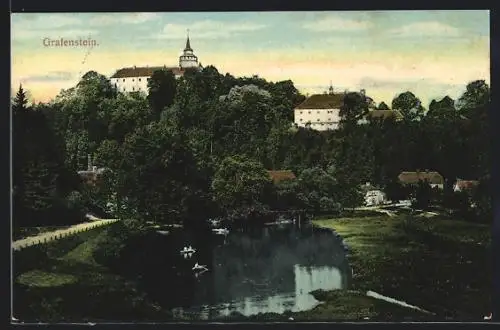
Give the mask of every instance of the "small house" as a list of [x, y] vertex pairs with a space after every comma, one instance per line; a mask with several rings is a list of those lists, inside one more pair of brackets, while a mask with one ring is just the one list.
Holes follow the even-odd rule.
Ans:
[[469, 191], [473, 189], [479, 185], [479, 181], [473, 180], [467, 180], [457, 179], [453, 187], [454, 192], [467, 191]]
[[401, 173], [398, 177], [400, 183], [404, 186], [413, 186], [417, 185], [421, 181], [428, 182], [432, 188], [444, 189], [444, 180], [443, 176], [439, 173], [435, 171], [427, 171], [429, 170], [422, 171], [418, 171], [413, 172], [405, 171]]
[[384, 204], [386, 200], [386, 197], [385, 193], [380, 190], [370, 190], [366, 192], [365, 197], [365, 205], [367, 206], [371, 206]]
[[358, 121], [358, 124], [365, 124], [369, 123], [371, 119], [376, 119], [380, 120], [393, 119], [396, 121], [401, 121], [403, 118], [403, 116], [399, 110], [381, 110], [373, 109], [375, 110], [370, 110], [363, 118]]
[[292, 171], [288, 170], [268, 170], [268, 173], [270, 177], [274, 184], [287, 180], [292, 180], [296, 178], [295, 174]]

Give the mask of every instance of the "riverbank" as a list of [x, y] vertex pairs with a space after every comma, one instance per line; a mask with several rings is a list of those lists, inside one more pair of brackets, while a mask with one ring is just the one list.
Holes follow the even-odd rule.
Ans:
[[169, 316], [160, 307], [149, 301], [145, 294], [140, 291], [134, 283], [112, 272], [106, 267], [98, 263], [94, 258], [96, 252], [109, 238], [108, 232], [110, 228], [98, 228], [40, 246], [34, 246], [14, 253], [14, 316], [18, 319], [25, 322], [82, 322], [151, 320], [155, 321], [166, 320]]
[[[354, 273], [352, 290], [358, 295], [364, 295], [369, 290], [415, 305], [435, 313], [438, 320], [470, 321], [479, 321], [490, 311], [490, 294], [492, 283], [492, 273], [490, 262], [491, 231], [489, 226], [452, 219], [441, 216], [428, 218], [405, 215], [387, 216], [382, 215], [362, 218], [323, 219], [314, 221], [315, 226], [333, 229], [342, 237], [349, 248], [349, 261]], [[358, 315], [362, 318], [373, 317], [391, 320], [395, 318], [414, 319], [414, 311], [407, 309], [408, 316], [388, 310], [377, 313], [375, 307], [370, 307], [377, 315]], [[321, 319], [321, 310], [338, 305], [338, 293], [331, 293], [324, 298], [324, 304], [309, 312]], [[365, 302], [354, 299], [345, 299], [344, 308], [351, 314], [366, 308]]]

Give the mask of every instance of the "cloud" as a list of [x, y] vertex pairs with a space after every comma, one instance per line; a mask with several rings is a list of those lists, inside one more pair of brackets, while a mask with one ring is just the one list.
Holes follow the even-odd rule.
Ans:
[[92, 25], [106, 26], [116, 24], [140, 24], [154, 20], [160, 18], [159, 14], [155, 13], [131, 13], [129, 14], [116, 13], [112, 14], [98, 15], [91, 18], [88, 23]]
[[69, 81], [70, 81], [74, 79], [75, 78], [75, 74], [71, 72], [65, 71], [51, 71], [46, 74], [40, 75], [33, 75], [19, 78], [21, 82], [30, 83], [58, 82]]
[[17, 29], [13, 29], [11, 33], [12, 41], [16, 41], [30, 39], [36, 39], [49, 38], [53, 39], [62, 38], [71, 38], [75, 39], [92, 37], [100, 33], [96, 30], [84, 29], [69, 29], [61, 30], [55, 29], [47, 30]]
[[245, 22], [227, 22], [211, 20], [197, 21], [193, 24], [183, 24], [169, 23], [165, 25], [161, 34], [159, 35], [153, 36], [153, 38], [166, 39], [185, 39], [187, 30], [195, 34], [198, 39], [208, 39], [225, 38], [230, 37], [236, 34], [251, 32], [260, 30], [265, 28], [267, 25]]
[[346, 19], [334, 17], [329, 17], [318, 20], [312, 22], [308, 22], [302, 25], [303, 28], [312, 31], [320, 32], [331, 31], [346, 31], [365, 30], [371, 28], [371, 23], [367, 21], [362, 20], [358, 20]]
[[403, 26], [395, 29], [389, 30], [389, 35], [395, 37], [435, 37], [437, 36], [456, 37], [461, 35], [461, 29], [445, 24], [438, 22], [430, 21], [428, 22], [423, 22], [415, 23]]
[[115, 24], [125, 25], [126, 24], [141, 24], [160, 17], [157, 13], [128, 13], [126, 14], [116, 13], [114, 14], [99, 14], [90, 16], [86, 14], [21, 14], [15, 15], [12, 19], [12, 38], [14, 41], [47, 37], [54, 38], [60, 37], [71, 38], [88, 37], [89, 35], [97, 35], [99, 32], [95, 27], [109, 26]]
[[17, 14], [13, 14], [11, 20], [15, 29], [26, 29], [31, 30], [44, 29], [46, 30], [62, 28], [70, 26], [82, 25], [81, 19], [74, 14], [44, 14], [36, 13], [38, 14], [26, 13], [19, 13]]

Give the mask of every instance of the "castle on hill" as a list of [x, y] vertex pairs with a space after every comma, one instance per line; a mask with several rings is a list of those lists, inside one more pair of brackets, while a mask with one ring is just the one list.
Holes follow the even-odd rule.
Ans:
[[198, 58], [191, 47], [189, 36], [188, 34], [185, 47], [182, 54], [179, 58], [179, 62], [178, 66], [171, 67], [163, 66], [153, 66], [139, 67], [135, 66], [118, 69], [110, 78], [112, 84], [121, 92], [141, 92], [148, 93], [148, 81], [154, 72], [160, 70], [171, 70], [177, 79], [183, 75], [186, 69], [197, 69], [201, 68], [201, 64], [198, 62]]

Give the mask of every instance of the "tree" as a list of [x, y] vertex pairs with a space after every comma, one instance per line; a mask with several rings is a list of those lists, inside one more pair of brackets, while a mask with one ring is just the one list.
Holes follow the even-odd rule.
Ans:
[[61, 184], [61, 176], [65, 171], [63, 166], [64, 152], [56, 141], [57, 137], [52, 130], [44, 114], [26, 105], [27, 104], [24, 91], [21, 86], [14, 101], [13, 122], [14, 126], [13, 139], [13, 192], [15, 219], [15, 226], [28, 225], [42, 225], [48, 221], [54, 221], [49, 213], [55, 206], [58, 199], [62, 199], [61, 192], [65, 186]]
[[196, 222], [201, 221], [206, 214], [206, 204], [209, 185], [208, 179], [198, 167], [195, 158], [180, 135], [163, 121], [159, 121], [138, 128], [131, 134], [127, 136], [120, 150], [120, 166], [113, 170], [116, 174], [115, 179], [118, 204], [125, 200], [128, 208], [128, 217], [151, 220], [161, 223], [184, 223], [192, 221]]
[[411, 92], [407, 91], [398, 95], [397, 97], [393, 99], [392, 104], [392, 110], [399, 110], [402, 114], [405, 119], [410, 121], [415, 120], [419, 120], [423, 115], [425, 110], [421, 104], [421, 101]]
[[417, 208], [423, 209], [427, 209], [430, 205], [432, 196], [432, 189], [430, 185], [427, 181], [420, 180], [417, 185], [415, 192], [415, 205], [413, 205]]
[[109, 79], [104, 75], [98, 73], [94, 71], [89, 71], [82, 76], [76, 87], [76, 95], [80, 96], [89, 100], [93, 100], [97, 102], [105, 98], [111, 98], [116, 97], [117, 93], [116, 89], [112, 85]]
[[378, 110], [389, 110], [389, 109], [388, 105], [384, 102], [381, 102], [378, 107]]
[[443, 97], [440, 101], [432, 100], [429, 106], [429, 109], [426, 116], [430, 118], [447, 118], [452, 119], [456, 116], [455, 101], [448, 96]]
[[227, 157], [221, 162], [216, 171], [212, 183], [212, 187], [213, 195], [215, 200], [221, 208], [227, 211], [234, 210], [239, 210], [258, 209], [269, 204], [272, 183], [268, 173], [261, 164], [247, 157], [241, 156], [235, 156], [233, 157]]
[[14, 113], [18, 113], [24, 111], [26, 111], [28, 103], [28, 100], [25, 92], [22, 86], [22, 84], [20, 84], [18, 91], [13, 101], [12, 108], [12, 109]]
[[490, 99], [490, 89], [487, 83], [483, 80], [477, 80], [467, 84], [466, 89], [464, 93], [459, 99], [457, 103], [457, 108], [462, 111], [463, 110], [473, 109], [478, 108], [485, 105], [489, 103]]
[[159, 119], [159, 114], [163, 111], [165, 107], [168, 107], [173, 104], [176, 92], [177, 84], [175, 76], [171, 70], [156, 70], [152, 75], [148, 82], [148, 91], [149, 89], [148, 99], [151, 109], [152, 109], [156, 119]]
[[367, 98], [361, 93], [354, 92], [350, 92], [344, 96], [343, 105], [340, 110], [341, 122], [345, 125], [355, 125], [359, 119], [360, 119], [369, 112]]

